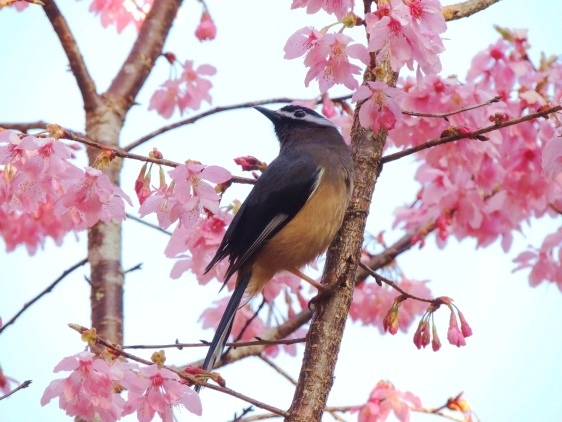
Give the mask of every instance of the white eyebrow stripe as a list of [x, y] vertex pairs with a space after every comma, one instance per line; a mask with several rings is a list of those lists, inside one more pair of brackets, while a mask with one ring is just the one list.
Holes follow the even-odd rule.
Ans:
[[326, 118], [313, 115], [306, 113], [303, 118], [294, 117], [294, 113], [281, 110], [276, 111], [278, 114], [294, 120], [298, 120], [307, 121], [318, 125], [332, 127], [336, 127], [331, 121]]

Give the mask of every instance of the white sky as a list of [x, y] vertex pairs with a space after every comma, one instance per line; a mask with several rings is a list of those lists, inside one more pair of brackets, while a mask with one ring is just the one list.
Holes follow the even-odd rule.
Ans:
[[[518, 236], [511, 253], [505, 256], [497, 245], [475, 252], [474, 242], [451, 242], [444, 252], [435, 248], [430, 240], [424, 249], [410, 251], [398, 260], [403, 272], [414, 279], [430, 279], [433, 294], [453, 296], [475, 332], [462, 350], [446, 344], [440, 352], [418, 351], [412, 343], [413, 329], [408, 335], [381, 336], [376, 329], [350, 324], [346, 330], [329, 405], [362, 404], [378, 380], [387, 379], [420, 396], [425, 406], [438, 406], [462, 390], [483, 421], [529, 421], [554, 422], [562, 420], [561, 384], [562, 370], [560, 331], [562, 295], [554, 285], [529, 289], [525, 273], [512, 274], [512, 258], [529, 243], [538, 244], [544, 235], [558, 226], [555, 221], [544, 221], [525, 231], [526, 237]], [[226, 1], [207, 1], [219, 29], [217, 41], [201, 44], [192, 35], [200, 14], [199, 3], [187, 1], [165, 48], [181, 60], [192, 59], [196, 64], [211, 63], [218, 68], [212, 92], [215, 106], [280, 96], [311, 97], [317, 94], [316, 87], [303, 88], [305, 72], [299, 60], [284, 62], [282, 48], [288, 36], [306, 24], [321, 27], [332, 22], [331, 18], [289, 11], [290, 2]], [[33, 385], [0, 403], [0, 421], [66, 420], [54, 401], [43, 409], [38, 403], [44, 389], [55, 376], [51, 370], [62, 357], [78, 352], [84, 347], [77, 334], [65, 326], [70, 322], [89, 325], [89, 287], [84, 280], [87, 270], [80, 268], [0, 335], [0, 362], [6, 374], [20, 380], [33, 379]], [[0, 122], [44, 120], [83, 131], [83, 112], [78, 92], [54, 33], [38, 6], [21, 14], [1, 9]], [[168, 275], [173, 263], [162, 255], [167, 238], [128, 220], [124, 226], [124, 269], [143, 262], [143, 270], [127, 275], [125, 301], [127, 344], [192, 341], [213, 336], [211, 331], [202, 331], [196, 321], [206, 305], [217, 298], [218, 285], [199, 286], [188, 276], [172, 281]], [[195, 125], [169, 133], [134, 151], [145, 155], [154, 145], [168, 158], [180, 161], [189, 158], [224, 166], [239, 174], [231, 158], [249, 153], [269, 162], [278, 150], [269, 122], [253, 110], [240, 110], [205, 119]], [[450, 23], [443, 60], [444, 74], [464, 74], [473, 54], [498, 39], [491, 25], [530, 29], [533, 59], [542, 51], [559, 55], [560, 7], [551, 1], [506, 0], [472, 18]], [[31, 260], [22, 248], [10, 254], [0, 253], [0, 314], [6, 322], [21, 306], [87, 253], [84, 232], [75, 239], [69, 235], [60, 249], [50, 243]], [[113, 28], [101, 31], [98, 19], [86, 12], [90, 1], [60, 2], [100, 91], [105, 90], [128, 49], [134, 32], [130, 29], [118, 38]], [[285, 409], [292, 398], [292, 387], [256, 358], [220, 370], [232, 389]], [[376, 190], [369, 226], [373, 233], [385, 229], [390, 240], [399, 236], [391, 231], [392, 209], [410, 200], [417, 187], [408, 181], [415, 168], [409, 162], [386, 165]], [[154, 88], [167, 77], [169, 66], [161, 59], [137, 101], [141, 104], [130, 113], [122, 138], [124, 145], [167, 122], [145, 109]], [[204, 414], [200, 421], [227, 421], [248, 405], [206, 389], [202, 394]], [[133, 197], [133, 181], [141, 165], [132, 161], [125, 166], [123, 188]], [[168, 352], [169, 363], [186, 363], [202, 357], [203, 351]], [[281, 357], [275, 361], [297, 378], [303, 347], [296, 358]], [[440, 334], [445, 339], [447, 313], [443, 310]], [[177, 414], [179, 421], [197, 419], [184, 411]], [[412, 421], [439, 420], [432, 416], [414, 415]]]

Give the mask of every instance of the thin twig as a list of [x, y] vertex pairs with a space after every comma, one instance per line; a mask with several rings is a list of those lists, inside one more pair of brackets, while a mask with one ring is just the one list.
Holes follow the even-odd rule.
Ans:
[[21, 310], [5, 324], [0, 328], [0, 335], [9, 325], [13, 324], [18, 317], [42, 297], [48, 293], [50, 293], [53, 289], [59, 283], [68, 275], [78, 268], [84, 265], [88, 262], [88, 258], [84, 258], [64, 271], [57, 279], [46, 288], [42, 291], [30, 301], [25, 303]]
[[404, 296], [408, 298], [417, 300], [422, 302], [433, 303], [436, 301], [432, 298], [423, 298], [412, 294], [403, 289], [394, 282], [379, 274], [378, 274], [367, 265], [362, 262], [359, 262], [359, 266], [369, 274], [375, 278], [380, 285], [381, 282], [388, 285], [399, 292]]
[[262, 353], [263, 354], [257, 355], [260, 359], [271, 367], [290, 382], [294, 385], [298, 384], [296, 380], [289, 374], [279, 366], [276, 364]]
[[[125, 146], [122, 150], [128, 151], [139, 146], [144, 143], [153, 138], [174, 129], [187, 125], [192, 124], [203, 118], [219, 113], [233, 110], [253, 107], [261, 105], [280, 103], [291, 103], [297, 101], [308, 101], [306, 100], [299, 100], [294, 98], [282, 97], [274, 98], [262, 100], [257, 100], [240, 103], [227, 106], [218, 106], [196, 115], [164, 126], [149, 133]], [[351, 95], [344, 96], [333, 98], [332, 101], [337, 102], [341, 102], [350, 99]], [[321, 102], [321, 96], [316, 100]]]
[[495, 124], [467, 133], [457, 134], [431, 140], [422, 144], [382, 157], [382, 162], [385, 163], [397, 160], [398, 159], [435, 146], [463, 139], [475, 139], [481, 135], [503, 128], [511, 126], [538, 118], [545, 117], [548, 115], [562, 110], [562, 106], [558, 105], [522, 117]]
[[[237, 342], [232, 342], [226, 343], [227, 347], [235, 348], [253, 346], [262, 345], [266, 346], [273, 345], [288, 345], [306, 342], [306, 338], [302, 337], [300, 338], [290, 339], [268, 340], [260, 339], [251, 341]], [[201, 343], [179, 343], [155, 345], [126, 345], [121, 347], [124, 349], [155, 349], [178, 348], [178, 349], [187, 348], [208, 347], [210, 343], [206, 342]]]
[[172, 235], [172, 233], [156, 225], [146, 221], [129, 213], [126, 213], [127, 220], [128, 219], [130, 219], [136, 222], [144, 225], [148, 227], [170, 236]]
[[40, 120], [35, 122], [19, 123], [0, 123], [0, 128], [12, 130], [17, 130], [23, 133], [28, 134], [29, 131], [39, 129], [44, 129], [48, 123], [44, 121]]
[[442, 14], [446, 21], [450, 21], [468, 17], [487, 8], [496, 3], [500, 0], [469, 0], [467, 1], [443, 7]]
[[[257, 407], [279, 415], [285, 417], [287, 416], [287, 412], [244, 395], [228, 388], [204, 382], [194, 376], [167, 366], [162, 366], [165, 368], [175, 373], [180, 377], [188, 381], [193, 384], [202, 385], [206, 388], [227, 394], [249, 403]], [[115, 345], [99, 336], [96, 335], [96, 342], [110, 349], [114, 352], [128, 359], [147, 365], [152, 365], [154, 363], [124, 351], [121, 347]], [[88, 328], [75, 324], [69, 324], [69, 327], [82, 334], [86, 331], [89, 331]]]
[[10, 396], [20, 390], [28, 387], [32, 382], [31, 380], [27, 380], [25, 381], [17, 387], [5, 395], [4, 395], [0, 397], [0, 401]]
[[458, 114], [475, 109], [500, 101], [502, 97], [499, 95], [482, 103], [478, 104], [472, 106], [462, 107], [457, 110], [443, 113], [426, 113], [407, 111], [402, 111], [402, 115], [403, 114], [416, 117], [424, 117], [445, 118], [452, 115]]

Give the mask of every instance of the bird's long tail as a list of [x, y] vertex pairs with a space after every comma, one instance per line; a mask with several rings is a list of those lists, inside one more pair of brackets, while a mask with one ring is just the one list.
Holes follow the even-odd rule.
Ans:
[[[203, 370], [208, 371], [212, 370], [216, 361], [220, 358], [231, 331], [235, 314], [239, 306], [247, 286], [251, 277], [251, 271], [239, 281], [229, 301], [222, 317], [220, 321], [204, 361], [202, 368]], [[195, 386], [195, 391], [199, 392], [201, 386]]]

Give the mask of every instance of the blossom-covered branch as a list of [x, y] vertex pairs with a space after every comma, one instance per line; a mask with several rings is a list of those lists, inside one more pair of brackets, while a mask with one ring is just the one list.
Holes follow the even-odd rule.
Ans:
[[452, 128], [448, 131], [455, 134], [445, 136], [431, 140], [419, 145], [394, 153], [386, 155], [382, 159], [383, 163], [394, 161], [408, 155], [410, 155], [425, 149], [463, 139], [478, 139], [485, 141], [486, 139], [480, 137], [484, 134], [503, 128], [515, 125], [538, 118], [544, 117], [562, 110], [562, 106], [558, 105], [550, 107], [543, 108], [539, 111], [517, 118], [501, 122], [497, 122], [492, 125], [476, 130], [472, 131], [461, 128]]

